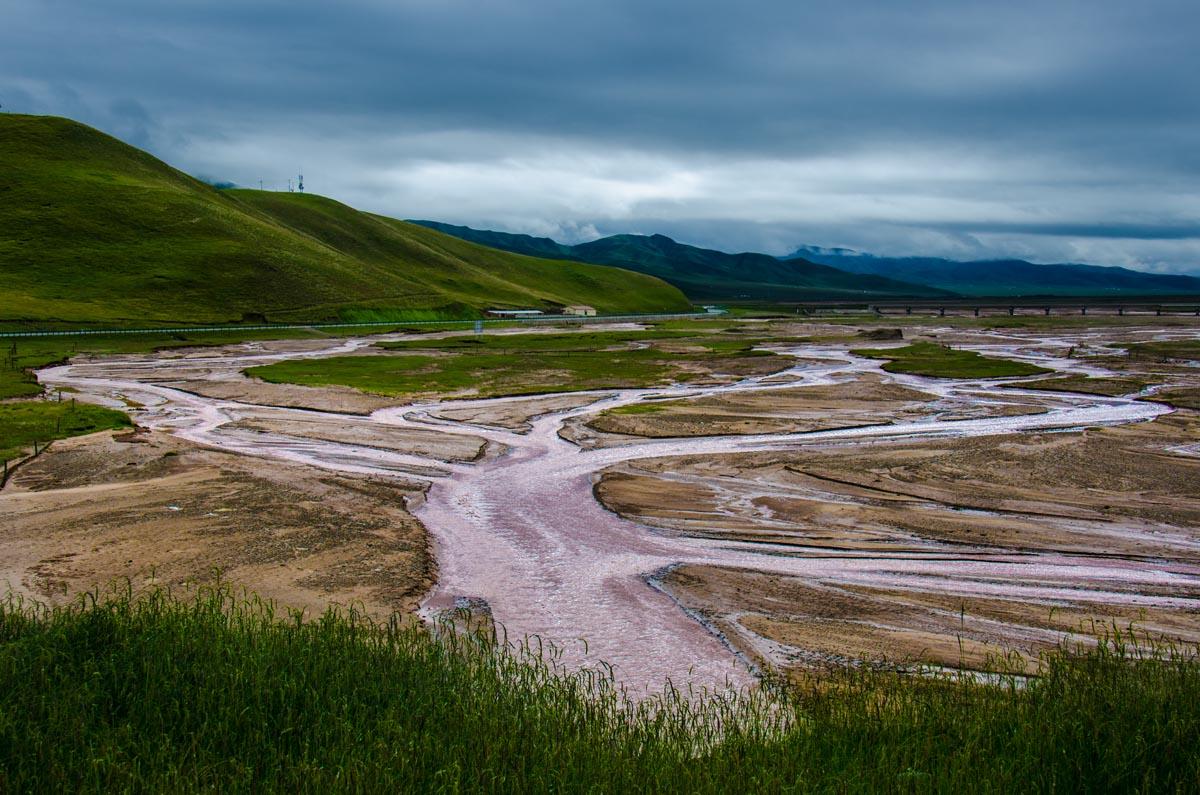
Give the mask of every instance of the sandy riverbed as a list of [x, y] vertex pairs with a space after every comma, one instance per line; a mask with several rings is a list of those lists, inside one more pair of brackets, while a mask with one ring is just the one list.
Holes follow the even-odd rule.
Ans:
[[[950, 662], [951, 614], [971, 623], [963, 661], [978, 666], [986, 650], [1006, 641], [1031, 648], [1061, 639], [1063, 627], [1037, 618], [1044, 612], [1063, 617], [1143, 615], [1167, 632], [1191, 630], [1200, 601], [1194, 506], [1186, 492], [1195, 428], [1180, 415], [1141, 426], [1169, 409], [1127, 397], [998, 390], [993, 383], [882, 375], [876, 363], [846, 355], [853, 342], [790, 346], [798, 365], [789, 372], [722, 383], [519, 399], [422, 402], [364, 410], [311, 394], [307, 408], [264, 406], [278, 397], [246, 392], [242, 367], [298, 356], [342, 355], [368, 343], [352, 339], [288, 346], [237, 346], [187, 357], [125, 357], [46, 370], [42, 380], [76, 389], [89, 400], [139, 404], [135, 419], [194, 454], [239, 463], [197, 465], [237, 473], [216, 491], [261, 478], [289, 490], [278, 504], [303, 503], [307, 488], [334, 481], [350, 491], [328, 503], [349, 519], [366, 512], [383, 527], [408, 523], [399, 493], [355, 504], [350, 484], [369, 482], [402, 492], [418, 483], [429, 490], [411, 509], [428, 531], [437, 561], [438, 579], [421, 603], [427, 616], [472, 596], [515, 635], [534, 633], [561, 644], [568, 664], [612, 663], [620, 680], [636, 690], [657, 688], [665, 679], [707, 687], [752, 681], [740, 658], [789, 667], [887, 650], [890, 656]], [[1100, 345], [1106, 332], [922, 331], [1071, 373], [1106, 374], [1102, 361], [1073, 355]], [[618, 435], [599, 429], [586, 450], [564, 438], [616, 406], [684, 398], [711, 432], [643, 427]], [[299, 600], [330, 598], [301, 577], [275, 584], [255, 558], [266, 537], [225, 525], [233, 535], [188, 559], [198, 561], [244, 548], [238, 581]], [[1144, 469], [1145, 481], [1074, 482], [1060, 474], [1091, 471], [1098, 451]], [[65, 552], [85, 548], [77, 530], [55, 531]], [[121, 522], [153, 516], [152, 504], [132, 501]], [[123, 539], [120, 520], [98, 525], [103, 538]], [[25, 570], [46, 549], [14, 558], [11, 571]], [[372, 595], [379, 606], [411, 604], [407, 596]], [[0, 501], [39, 493], [18, 482]], [[370, 584], [337, 586], [350, 594], [372, 593]], [[300, 512], [290, 526], [298, 530], [317, 519]], [[379, 573], [349, 569], [346, 584]], [[199, 381], [211, 384], [205, 391], [170, 386]], [[65, 490], [52, 473], [44, 488]], [[842, 608], [821, 612], [833, 595]], [[346, 560], [364, 560], [350, 544]], [[146, 525], [149, 541], [162, 523]], [[1076, 451], [1071, 436], [1088, 441]]]
[[376, 615], [413, 610], [434, 579], [435, 565], [424, 529], [405, 509], [405, 500], [421, 497], [422, 484], [398, 479], [349, 477], [307, 467], [219, 452], [158, 432], [104, 433], [54, 443], [48, 451], [19, 469], [0, 494], [5, 533], [0, 548], [0, 580], [17, 594], [60, 603], [78, 593], [128, 578], [135, 587], [152, 581], [170, 585], [211, 580], [215, 572], [283, 605], [318, 613], [330, 604], [357, 604]]

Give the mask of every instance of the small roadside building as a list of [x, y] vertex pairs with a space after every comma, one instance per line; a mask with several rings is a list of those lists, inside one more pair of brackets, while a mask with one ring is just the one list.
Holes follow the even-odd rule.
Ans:
[[595, 316], [597, 313], [594, 307], [587, 305], [572, 305], [564, 307], [563, 311], [563, 315], [580, 316]]

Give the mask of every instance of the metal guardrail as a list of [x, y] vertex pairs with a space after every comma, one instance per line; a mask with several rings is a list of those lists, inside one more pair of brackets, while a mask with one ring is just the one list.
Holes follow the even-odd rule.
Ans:
[[239, 325], [128, 329], [85, 329], [29, 331], [0, 331], [0, 339], [9, 339], [39, 337], [96, 336], [146, 334], [183, 334], [229, 332], [295, 330], [318, 329], [463, 325], [468, 328], [479, 322], [486, 325], [512, 324], [586, 323], [706, 318], [723, 315], [725, 310], [687, 313], [663, 313], [583, 316], [550, 315], [527, 318], [497, 318], [461, 320], [378, 321], [351, 323], [314, 323]]

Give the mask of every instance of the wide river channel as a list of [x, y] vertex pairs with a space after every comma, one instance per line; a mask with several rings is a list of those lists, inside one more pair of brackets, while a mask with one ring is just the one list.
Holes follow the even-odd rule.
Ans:
[[[1019, 433], [1147, 421], [1170, 409], [1134, 399], [1036, 391], [1003, 390], [1047, 409], [1044, 413], [946, 421], [934, 416], [913, 421], [808, 433], [666, 439], [584, 450], [558, 435], [565, 422], [616, 406], [651, 399], [836, 383], [879, 371], [879, 363], [850, 355], [845, 347], [808, 345], [777, 350], [797, 356], [797, 365], [787, 372], [720, 386], [596, 391], [585, 405], [533, 418], [524, 432], [448, 419], [438, 413], [524, 398], [419, 403], [377, 410], [372, 415], [316, 413], [351, 427], [400, 426], [487, 439], [489, 453], [472, 462], [449, 462], [411, 452], [229, 427], [260, 416], [313, 415], [313, 411], [214, 398], [162, 384], [190, 370], [203, 379], [240, 379], [243, 368], [292, 358], [345, 355], [388, 338], [376, 337], [334, 340], [295, 351], [254, 343], [183, 355], [177, 352], [89, 360], [43, 370], [38, 376], [47, 386], [75, 388], [83, 400], [133, 406], [138, 424], [233, 453], [290, 460], [346, 473], [426, 481], [426, 498], [411, 508], [434, 538], [439, 575], [421, 610], [430, 617], [469, 598], [485, 601], [510, 638], [535, 635], [560, 647], [566, 665], [608, 664], [631, 692], [655, 691], [669, 678], [677, 687], [716, 688], [753, 682], [753, 671], [712, 628], [680, 607], [656, 582], [656, 574], [678, 563], [747, 568], [827, 581], [1050, 601], [1056, 599], [1197, 608], [1196, 600], [1157, 595], [1173, 585], [1200, 586], [1200, 571], [1188, 564], [1131, 566], [1128, 560], [964, 547], [955, 552], [826, 552], [678, 536], [630, 522], [604, 508], [592, 495], [597, 473], [614, 464], [639, 458], [815, 448], [823, 445]], [[1094, 372], [1073, 359], [1059, 358], [1077, 339], [1016, 340], [999, 334], [980, 350], [1074, 372]], [[987, 403], [997, 394], [991, 382], [884, 375], [887, 380], [950, 399]]]

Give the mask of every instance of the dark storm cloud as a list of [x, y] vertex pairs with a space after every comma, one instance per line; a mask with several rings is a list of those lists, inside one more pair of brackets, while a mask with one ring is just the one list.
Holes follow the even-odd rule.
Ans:
[[276, 182], [303, 164], [323, 192], [381, 211], [575, 236], [640, 227], [650, 218], [674, 229], [725, 229], [726, 247], [775, 247], [810, 242], [945, 253], [976, 245], [1005, 253], [1094, 256], [1119, 264], [1191, 267], [1198, 258], [1200, 61], [1193, 39], [1200, 26], [1200, 6], [1193, 2], [803, 2], [549, 2], [545, 0], [435, 0], [354, 3], [94, 0], [8, 0], [0, 33], [0, 100], [8, 110], [63, 113], [96, 124], [184, 167], [248, 184]]

